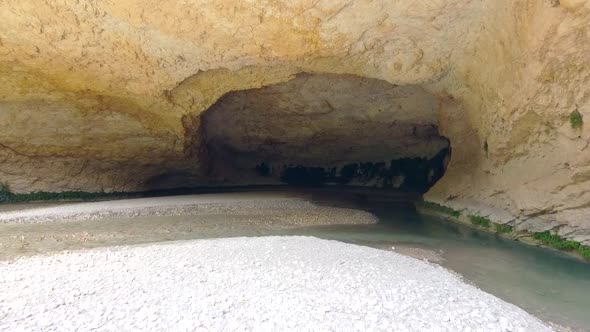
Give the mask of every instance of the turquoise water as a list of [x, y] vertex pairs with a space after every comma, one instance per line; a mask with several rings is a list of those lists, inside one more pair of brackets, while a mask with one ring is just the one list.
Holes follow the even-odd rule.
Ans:
[[367, 203], [355, 206], [374, 212], [381, 219], [378, 225], [330, 226], [307, 227], [288, 232], [292, 234], [309, 235], [379, 248], [389, 248], [396, 245], [412, 246], [440, 252], [444, 260], [440, 264], [462, 275], [464, 279], [480, 288], [520, 307], [544, 320], [583, 331], [590, 331], [590, 265], [568, 255], [548, 249], [531, 246], [475, 230], [465, 226], [447, 222], [441, 218], [417, 214], [411, 205], [386, 203]]

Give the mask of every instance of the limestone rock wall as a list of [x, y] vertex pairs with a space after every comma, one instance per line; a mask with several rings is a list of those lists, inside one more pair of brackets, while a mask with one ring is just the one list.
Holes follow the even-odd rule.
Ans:
[[572, 129], [567, 117], [575, 110], [590, 122], [590, 0], [521, 0], [353, 1], [279, 0], [257, 1], [90, 0], [86, 1], [8, 0], [0, 2], [0, 179], [19, 192], [39, 190], [130, 190], [201, 183], [205, 180], [202, 167], [207, 155], [202, 143], [200, 114], [228, 92], [262, 87], [291, 80], [299, 73], [348, 74], [384, 80], [397, 85], [419, 85], [437, 98], [440, 133], [451, 140], [454, 155], [446, 175], [426, 197], [530, 228], [559, 228], [564, 235], [589, 240], [590, 177], [589, 124]]
[[556, 228], [561, 235], [590, 244], [590, 180], [588, 176], [590, 168], [590, 124], [573, 129], [569, 119], [573, 111], [579, 112], [586, 121], [590, 121], [590, 2], [578, 1], [544, 2], [540, 1], [518, 2], [495, 2], [495, 6], [479, 27], [481, 31], [471, 44], [466, 45], [464, 54], [452, 74], [435, 84], [445, 89], [454, 99], [451, 103], [447, 97], [442, 103], [441, 121], [442, 134], [449, 137], [455, 149], [449, 170], [443, 179], [428, 194], [426, 198], [459, 208], [465, 208], [472, 213], [486, 215], [500, 222], [510, 222], [520, 228], [538, 231]]
[[[261, 88], [231, 92], [223, 97], [203, 114], [204, 133], [210, 162], [209, 178], [218, 183], [233, 183], [278, 180], [282, 168], [289, 165], [293, 166], [320, 167], [328, 169], [342, 167], [347, 164], [366, 162], [383, 162], [388, 168], [391, 160], [405, 158], [419, 158], [430, 159], [443, 149], [448, 148], [448, 140], [438, 135], [438, 99], [420, 86], [408, 85], [396, 86], [381, 80], [369, 79], [348, 75], [319, 75], [302, 74], [290, 81]], [[263, 163], [275, 168], [274, 177], [261, 178], [256, 176], [255, 167]]]
[[[381, 79], [397, 84], [416, 84], [437, 80], [449, 71], [449, 55], [455, 47], [447, 41], [478, 19], [483, 9], [479, 2], [466, 0], [419, 3], [400, 1], [254, 1], [246, 2], [103, 0], [57, 2], [49, 0], [33, 1], [8, 0], [0, 3], [0, 112], [10, 119], [1, 123], [0, 142], [6, 146], [2, 148], [1, 179], [18, 192], [41, 190], [130, 190], [172, 185], [179, 181], [160, 180], [183, 177], [186, 185], [199, 184], [204, 178], [200, 169], [203, 157], [199, 133], [199, 115], [227, 92], [261, 87], [290, 80], [302, 72], [341, 73]], [[74, 116], [69, 129], [46, 121], [57, 109], [63, 109], [63, 118]], [[115, 113], [121, 117], [120, 126], [129, 128], [128, 135], [101, 119]], [[33, 121], [11, 121], [12, 114], [21, 112], [40, 119]], [[65, 144], [67, 136], [77, 136], [78, 144]], [[100, 132], [85, 130], [86, 126], [101, 127]], [[68, 165], [61, 164], [67, 154]], [[34, 139], [24, 133], [36, 133]], [[78, 121], [89, 123], [81, 127]]]

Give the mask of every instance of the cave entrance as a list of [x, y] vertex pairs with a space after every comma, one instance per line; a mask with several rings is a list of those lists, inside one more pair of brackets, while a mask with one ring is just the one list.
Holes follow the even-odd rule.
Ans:
[[443, 175], [450, 152], [449, 141], [438, 133], [438, 99], [418, 85], [397, 86], [384, 81], [349, 75], [321, 74], [301, 74], [292, 80], [260, 88], [227, 93], [202, 114], [202, 132], [209, 160], [208, 177], [212, 183], [221, 185], [284, 184], [303, 186], [338, 185], [389, 188], [410, 192], [425, 192]]

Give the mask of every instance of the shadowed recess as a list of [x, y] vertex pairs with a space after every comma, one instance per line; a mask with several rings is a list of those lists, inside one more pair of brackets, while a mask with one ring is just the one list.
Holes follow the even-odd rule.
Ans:
[[403, 191], [425, 192], [443, 175], [450, 151], [449, 141], [438, 134], [437, 99], [418, 85], [397, 86], [384, 81], [348, 75], [320, 74], [300, 74], [294, 80], [257, 89], [244, 90], [227, 93], [202, 115], [203, 131], [209, 158], [209, 176], [212, 182], [224, 184], [270, 184], [283, 183], [302, 186], [345, 185], [399, 189]]

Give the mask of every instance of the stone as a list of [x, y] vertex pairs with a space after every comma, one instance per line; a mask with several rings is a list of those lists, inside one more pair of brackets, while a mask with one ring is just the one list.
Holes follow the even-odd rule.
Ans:
[[[84, 190], [89, 191], [129, 191], [211, 184], [211, 167], [201, 115], [232, 91], [251, 101], [278, 85], [298, 87], [300, 74], [347, 75], [360, 79], [385, 81], [399, 89], [415, 89], [432, 101], [434, 115], [423, 121], [436, 124], [438, 135], [449, 139], [453, 152], [445, 175], [426, 195], [426, 199], [455, 207], [485, 206], [481, 211], [502, 211], [502, 221], [534, 219], [534, 223], [568, 225], [568, 238], [585, 237], [590, 227], [585, 209], [590, 203], [590, 125], [572, 129], [568, 117], [574, 110], [590, 120], [590, 1], [562, 0], [555, 7], [551, 1], [528, 0], [516, 1], [443, 0], [423, 2], [401, 1], [341, 1], [275, 0], [267, 2], [142, 0], [49, 1], [7, 0], [0, 3], [0, 180], [15, 192]], [[350, 115], [350, 123], [342, 119], [337, 126], [355, 126], [365, 114], [378, 127], [380, 120], [369, 107]], [[321, 125], [317, 130], [327, 137], [337, 137], [339, 129]], [[289, 137], [302, 137], [311, 125], [290, 128]], [[256, 115], [280, 113], [290, 108], [280, 106]], [[260, 123], [264, 130], [276, 131], [272, 123]], [[304, 113], [301, 118], [307, 121], [317, 115]], [[287, 101], [296, 94], [286, 94]], [[392, 112], [392, 118], [403, 114]]]

